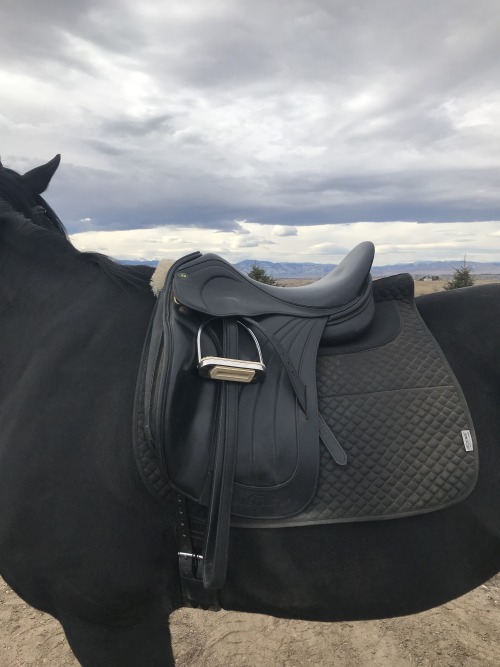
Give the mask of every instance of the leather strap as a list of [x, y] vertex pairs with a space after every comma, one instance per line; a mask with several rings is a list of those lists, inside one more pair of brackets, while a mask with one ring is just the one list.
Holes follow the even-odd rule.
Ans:
[[335, 462], [339, 465], [347, 465], [347, 454], [334, 434], [322, 416], [318, 411], [319, 425], [319, 432], [320, 438]]
[[206, 610], [219, 611], [221, 607], [217, 591], [206, 589], [200, 576], [202, 558], [201, 554], [202, 548], [202, 539], [190, 524], [186, 499], [179, 493], [176, 500], [177, 518], [176, 532], [178, 549], [179, 567], [184, 605], [193, 608], [201, 608]]
[[[229, 543], [231, 504], [236, 461], [236, 453], [238, 429], [238, 401], [240, 385], [235, 382], [221, 381], [221, 391], [219, 407], [219, 417], [216, 437], [212, 487], [208, 510], [207, 525], [203, 565], [203, 582], [206, 589], [219, 589], [223, 587], [226, 577]], [[237, 358], [238, 325], [235, 320], [223, 318], [223, 353], [226, 358]]]
[[307, 416], [307, 387], [302, 381], [290, 358], [289, 354], [285, 351], [276, 336], [264, 328], [256, 320], [246, 317], [241, 319], [255, 327], [263, 334], [273, 347], [281, 361], [295, 392], [296, 396], [303, 411]]

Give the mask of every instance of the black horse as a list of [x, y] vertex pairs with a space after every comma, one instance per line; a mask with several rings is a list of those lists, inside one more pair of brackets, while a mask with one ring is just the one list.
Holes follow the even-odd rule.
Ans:
[[[182, 605], [173, 514], [149, 494], [137, 471], [131, 442], [134, 392], [143, 343], [154, 302], [149, 286], [150, 270], [120, 266], [97, 254], [79, 252], [71, 245], [57, 216], [41, 197], [59, 163], [58, 158], [21, 176], [0, 166], [0, 573], [25, 601], [59, 619], [78, 661], [88, 667], [156, 667], [174, 664], [168, 627], [169, 614]], [[488, 285], [429, 295], [418, 300], [419, 311], [441, 345], [464, 390], [474, 420], [480, 452], [480, 472], [476, 488], [466, 501], [444, 510], [399, 520], [268, 530], [232, 528], [228, 577], [219, 599], [225, 609], [269, 614], [288, 618], [331, 621], [381, 618], [409, 614], [441, 604], [474, 588], [500, 570], [500, 285]]]

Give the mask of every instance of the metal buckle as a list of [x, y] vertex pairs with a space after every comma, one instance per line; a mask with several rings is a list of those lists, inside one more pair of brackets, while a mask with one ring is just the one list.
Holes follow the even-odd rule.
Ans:
[[200, 376], [208, 379], [229, 381], [245, 383], [254, 383], [259, 381], [265, 376], [266, 368], [264, 363], [260, 346], [258, 341], [251, 329], [238, 320], [237, 323], [247, 331], [254, 341], [258, 355], [260, 361], [255, 361], [235, 359], [212, 356], [202, 357], [201, 346], [201, 335], [204, 328], [207, 323], [216, 318], [210, 318], [202, 323], [198, 329], [197, 340], [197, 346], [198, 362], [197, 366]]

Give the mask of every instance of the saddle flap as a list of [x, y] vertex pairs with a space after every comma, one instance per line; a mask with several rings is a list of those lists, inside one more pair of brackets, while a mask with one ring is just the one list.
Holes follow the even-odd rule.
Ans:
[[[266, 367], [265, 382], [240, 384], [238, 395], [238, 418], [232, 512], [241, 516], [270, 518], [295, 514], [308, 504], [316, 487], [319, 460], [318, 415], [313, 409], [307, 416], [299, 404], [286, 372], [269, 343], [263, 341], [262, 352]], [[172, 352], [170, 361], [162, 360], [163, 370], [158, 378], [157, 415], [154, 437], [164, 471], [174, 488], [196, 501], [207, 505], [211, 485], [213, 461], [213, 443], [217, 437], [221, 395], [221, 382], [203, 378], [198, 372], [195, 339], [201, 316], [190, 312], [188, 317], [175, 305], [167, 316], [170, 342], [164, 349], [165, 356]], [[280, 336], [289, 353], [303, 359], [303, 381], [307, 383], [308, 403], [315, 405], [315, 357], [324, 324], [321, 320], [288, 320], [276, 316], [266, 319], [266, 329], [280, 331]], [[241, 356], [247, 357], [254, 353], [250, 343], [242, 337], [239, 351]], [[217, 353], [217, 345], [207, 336], [206, 353]], [[304, 356], [304, 348], [311, 351]]]

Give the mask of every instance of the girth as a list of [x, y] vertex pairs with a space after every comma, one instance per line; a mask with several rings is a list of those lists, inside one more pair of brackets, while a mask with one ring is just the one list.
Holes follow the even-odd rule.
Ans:
[[334, 271], [317, 283], [301, 288], [267, 287], [242, 275], [220, 257], [195, 253], [179, 260], [172, 266], [155, 308], [143, 357], [140, 386], [137, 396], [147, 445], [158, 461], [161, 472], [172, 486], [186, 498], [207, 507], [206, 531], [202, 557], [202, 575], [205, 588], [218, 589], [225, 583], [231, 514], [248, 519], [282, 519], [300, 513], [313, 499], [318, 479], [320, 438], [336, 465], [344, 465], [348, 459], [337, 439], [319, 412], [316, 388], [316, 359], [320, 340], [333, 344], [355, 339], [369, 327], [375, 312], [369, 272], [374, 252], [372, 243], [363, 243], [352, 251]]

